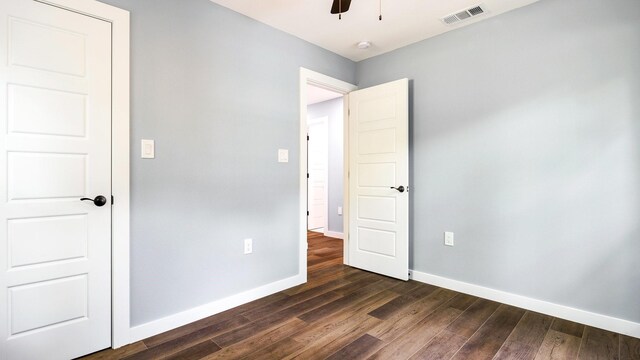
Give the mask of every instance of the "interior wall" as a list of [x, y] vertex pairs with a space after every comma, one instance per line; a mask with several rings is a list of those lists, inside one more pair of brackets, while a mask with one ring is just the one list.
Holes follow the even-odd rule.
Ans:
[[[412, 80], [411, 171], [411, 267], [415, 270], [640, 323], [640, 268], [637, 263], [640, 252], [640, 39], [640, 3], [636, 0], [543, 0], [527, 7], [358, 63], [357, 80], [360, 88], [406, 77]], [[443, 231], [455, 231], [455, 247], [443, 246]]]
[[307, 106], [308, 115], [310, 119], [320, 118], [326, 116], [328, 117], [328, 213], [328, 227], [329, 231], [343, 233], [343, 219], [342, 215], [338, 215], [338, 208], [343, 206], [344, 163], [343, 159], [344, 155], [343, 142], [344, 144], [343, 133], [344, 101], [342, 97], [330, 100]]
[[[131, 12], [131, 280], [131, 325], [135, 326], [295, 275], [299, 265], [299, 191], [299, 159], [299, 66], [354, 83], [355, 64], [351, 61], [205, 0], [102, 0]], [[155, 140], [156, 159], [140, 159], [139, 143], [142, 138]], [[289, 163], [277, 163], [277, 151], [281, 148], [289, 150]], [[253, 238], [253, 254], [243, 255], [244, 238]]]

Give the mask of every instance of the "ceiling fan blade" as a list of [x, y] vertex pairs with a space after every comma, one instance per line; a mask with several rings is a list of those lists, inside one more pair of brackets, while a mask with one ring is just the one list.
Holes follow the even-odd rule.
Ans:
[[[333, 0], [333, 2], [331, 10], [331, 14], [337, 14], [341, 12], [343, 13], [348, 11], [350, 6], [351, 0], [339, 0]], [[340, 2], [340, 1], [341, 1], [341, 5]]]

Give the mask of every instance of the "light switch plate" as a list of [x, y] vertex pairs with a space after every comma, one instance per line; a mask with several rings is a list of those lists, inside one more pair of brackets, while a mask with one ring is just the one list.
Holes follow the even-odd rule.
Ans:
[[141, 158], [146, 159], [151, 159], [155, 158], [155, 151], [154, 140], [142, 139], [141, 142]]
[[244, 239], [244, 253], [245, 255], [253, 253], [252, 252], [252, 239]]
[[278, 152], [278, 162], [283, 163], [287, 163], [288, 161], [288, 150], [286, 149], [279, 149]]
[[454, 246], [454, 233], [452, 232], [445, 232], [444, 235], [444, 244], [447, 246]]

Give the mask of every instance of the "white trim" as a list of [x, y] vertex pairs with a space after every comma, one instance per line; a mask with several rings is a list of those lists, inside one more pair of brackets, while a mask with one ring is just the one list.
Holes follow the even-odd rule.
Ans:
[[129, 271], [130, 267], [129, 259], [130, 237], [129, 233], [130, 195], [129, 180], [130, 176], [129, 169], [129, 131], [130, 117], [129, 112], [130, 100], [129, 96], [130, 54], [130, 16], [128, 11], [109, 5], [95, 1], [77, 0], [37, 0], [37, 1], [108, 21], [112, 24], [112, 194], [115, 199], [112, 211], [112, 347], [116, 348], [130, 343], [129, 339], [130, 315]]
[[342, 214], [343, 224], [343, 263], [350, 266], [349, 249], [349, 211], [350, 207], [349, 196], [349, 173], [350, 160], [349, 153], [349, 133], [350, 110], [349, 107], [349, 96], [348, 94], [344, 96], [343, 107], [343, 210]]
[[333, 238], [344, 239], [344, 234], [341, 232], [329, 231], [325, 231], [324, 234], [324, 236]]
[[[300, 249], [299, 260], [299, 274], [303, 276], [305, 283], [307, 278], [307, 219], [306, 215], [307, 207], [307, 186], [306, 182], [307, 162], [306, 132], [307, 114], [307, 84], [310, 84], [337, 92], [346, 95], [350, 92], [357, 89], [357, 86], [301, 67], [300, 72], [299, 92], [300, 96], [299, 100], [300, 110], [300, 165], [299, 184], [300, 188], [299, 219], [300, 224], [299, 227]], [[348, 202], [344, 202], [343, 207], [343, 216], [348, 213]], [[344, 179], [345, 186], [348, 186], [348, 173], [344, 172]], [[347, 240], [343, 244], [345, 256], [348, 248]], [[347, 109], [345, 106], [345, 116], [344, 120], [345, 126], [348, 122], [347, 115]], [[345, 145], [344, 157], [348, 158], [348, 149]], [[344, 197], [348, 198], [348, 192], [344, 192]], [[344, 257], [346, 263], [347, 256]], [[345, 104], [347, 104], [346, 100], [345, 96]]]
[[417, 281], [453, 290], [459, 292], [472, 295], [544, 314], [599, 328], [634, 337], [640, 338], [640, 323], [633, 322], [553, 303], [531, 298], [524, 296], [502, 291], [426, 273], [413, 270], [410, 270], [410, 278]]
[[135, 342], [176, 328], [241, 305], [263, 297], [301, 284], [306, 281], [300, 273], [299, 275], [281, 280], [222, 299], [203, 305], [172, 315], [131, 328], [130, 335], [130, 342]]
[[112, 112], [114, 119], [112, 133], [112, 193], [114, 197], [112, 225], [113, 242], [112, 246], [112, 302], [112, 324], [113, 328], [112, 347], [116, 348], [130, 343], [129, 339], [130, 325], [130, 117], [130, 23], [129, 12], [119, 9], [113, 8], [114, 14], [112, 18], [113, 43], [112, 66], [114, 76], [112, 96], [113, 101]]

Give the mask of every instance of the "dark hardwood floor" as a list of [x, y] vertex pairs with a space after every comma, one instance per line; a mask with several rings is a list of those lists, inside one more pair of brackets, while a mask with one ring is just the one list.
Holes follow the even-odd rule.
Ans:
[[308, 266], [308, 283], [289, 289], [116, 350], [107, 350], [90, 355], [84, 359], [293, 359], [584, 359], [640, 359], [640, 339], [617, 334], [414, 281], [403, 282], [342, 265], [342, 241], [311, 233], [309, 237]]

